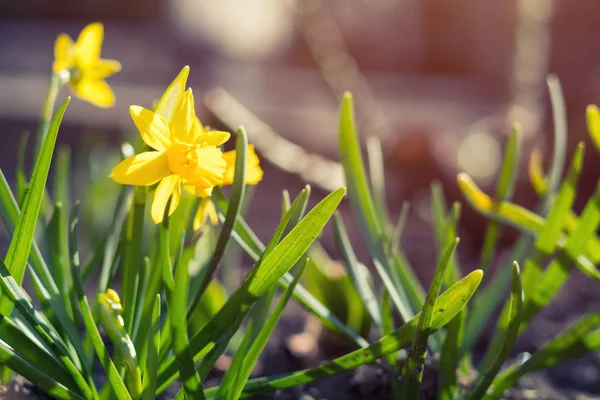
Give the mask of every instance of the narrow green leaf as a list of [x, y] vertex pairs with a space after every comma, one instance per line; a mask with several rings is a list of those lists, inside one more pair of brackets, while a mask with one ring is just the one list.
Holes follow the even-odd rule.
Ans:
[[[372, 363], [377, 359], [410, 345], [414, 336], [420, 315], [416, 315], [413, 319], [391, 334], [385, 336], [369, 346], [350, 353], [314, 368], [301, 371], [282, 377], [260, 378], [248, 381], [242, 393], [242, 398], [253, 396], [261, 393], [308, 383], [353, 369], [361, 365]], [[475, 270], [450, 288], [439, 297], [438, 301], [441, 306], [434, 311], [431, 327], [432, 331], [440, 329], [456, 316], [469, 300], [481, 281], [483, 274], [481, 270]], [[217, 388], [212, 388], [205, 391], [208, 399], [213, 398]]]
[[280, 318], [303, 271], [306, 266], [308, 259], [301, 261], [300, 265], [295, 274], [293, 283], [284, 292], [279, 302], [269, 318], [259, 333], [257, 337], [243, 359], [243, 364], [242, 368], [238, 373], [238, 377], [236, 380], [236, 385], [229, 391], [220, 392], [219, 395], [228, 400], [234, 400], [238, 399], [261, 353], [266, 345], [268, 340]]
[[395, 226], [391, 241], [390, 242], [390, 252], [399, 249], [401, 245], [401, 239], [402, 235], [408, 215], [410, 207], [410, 203], [408, 201], [404, 201], [402, 205], [401, 211], [399, 215], [398, 220]]
[[545, 255], [550, 255], [556, 247], [556, 243], [562, 231], [567, 213], [571, 210], [575, 196], [578, 179], [583, 163], [584, 144], [580, 142], [573, 157], [571, 168], [554, 201], [546, 219], [544, 227], [540, 232], [535, 244], [536, 249]]
[[131, 209], [126, 226], [124, 241], [124, 258], [122, 274], [122, 291], [123, 317], [126, 330], [131, 335], [133, 334], [134, 318], [134, 313], [136, 309], [139, 278], [139, 273], [142, 262], [142, 247], [145, 227], [144, 227], [146, 203], [147, 191], [147, 187], [135, 187]]
[[[61, 363], [58, 357], [41, 344], [38, 344], [37, 339], [32, 337], [18, 326], [14, 322], [3, 315], [0, 315], [0, 336], [4, 344], [12, 349], [22, 358], [30, 363], [33, 363], [44, 371], [52, 379], [64, 385], [69, 389], [74, 391], [79, 392], [73, 378]], [[21, 370], [16, 372], [21, 373]]]
[[[400, 365], [401, 357], [406, 358], [405, 350], [399, 350], [401, 351], [391, 352], [384, 356], [386, 361], [390, 366], [395, 375], [390, 381], [391, 392], [392, 394], [392, 399], [397, 400], [402, 400], [403, 396], [402, 386], [396, 376], [400, 377]], [[381, 306], [382, 318], [382, 324], [381, 326], [383, 335], [386, 336], [392, 334], [395, 330], [395, 326], [392, 307], [388, 292], [384, 292]]]
[[30, 361], [24, 359], [19, 351], [16, 351], [10, 346], [0, 339], [0, 363], [6, 365], [13, 370], [16, 371], [27, 379], [35, 384], [47, 393], [55, 398], [68, 400], [79, 399], [84, 400], [85, 398], [70, 390], [64, 385], [56, 381], [45, 373], [51, 371], [43, 368], [38, 370], [40, 363], [37, 359]]
[[386, 198], [384, 160], [382, 148], [380, 139], [376, 136], [367, 136], [366, 143], [369, 176], [372, 188], [373, 198], [376, 211], [380, 214], [378, 218], [382, 221], [388, 220], [387, 210], [388, 210]]
[[[19, 285], [22, 282], [34, 236], [34, 232], [43, 198], [45, 185], [48, 175], [55, 144], [61, 122], [70, 98], [69, 96], [59, 108], [51, 123], [39, 156], [36, 161], [30, 185], [23, 204], [23, 211], [19, 218], [4, 261], [9, 271]], [[10, 315], [13, 305], [3, 292], [0, 296], [0, 314]]]
[[542, 308], [550, 302], [550, 301], [566, 281], [568, 277], [573, 265], [571, 260], [580, 258], [589, 239], [594, 236], [600, 223], [600, 185], [598, 185], [596, 192], [588, 201], [580, 217], [578, 225], [567, 240], [564, 251], [559, 254], [539, 277], [535, 282], [531, 291], [531, 295], [527, 300], [525, 306], [523, 320], [523, 329]]
[[154, 306], [152, 316], [151, 328], [149, 332], [148, 348], [147, 353], [143, 377], [143, 385], [142, 400], [154, 400], [156, 397], [156, 389], [158, 369], [158, 355], [160, 351], [160, 323], [161, 305], [160, 296], [158, 293], [155, 298]]
[[[324, 326], [347, 337], [356, 343], [359, 347], [364, 347], [369, 344], [367, 341], [343, 323], [334, 315], [303, 286], [298, 284], [293, 294], [295, 300], [299, 302], [305, 309], [316, 317], [322, 322]], [[259, 240], [244, 220], [240, 218], [235, 228], [233, 236], [238, 243], [255, 262], [259, 260], [265, 248], [264, 244]], [[220, 212], [227, 208], [227, 201], [217, 188], [213, 192], [213, 198]], [[290, 273], [286, 273], [278, 283], [285, 289], [294, 280]]]
[[[298, 224], [273, 250], [267, 257], [249, 273], [244, 282], [212, 320], [204, 327], [200, 333], [191, 339], [188, 351], [196, 359], [202, 350], [214, 348], [222, 334], [232, 326], [232, 322], [247, 313], [251, 306], [274, 285], [278, 282], [281, 278], [304, 254], [321, 231], [341, 201], [345, 193], [345, 188], [340, 188], [330, 194], [312, 209]], [[176, 377], [176, 366], [171, 358], [168, 362], [164, 363], [159, 375], [159, 392]]]
[[240, 127], [237, 132], [234, 177], [229, 204], [226, 217], [215, 249], [207, 271], [204, 276], [199, 289], [197, 296], [201, 296], [204, 291], [213, 277], [230, 241], [232, 232], [240, 215], [241, 209], [244, 199], [246, 185], [245, 181], [246, 161], [247, 157], [246, 153], [248, 145], [247, 133], [243, 127]]
[[[83, 354], [83, 347], [79, 332], [72, 318], [67, 310], [64, 302], [53, 276], [50, 272], [34, 239], [32, 245], [29, 260], [31, 266], [30, 271], [35, 288], [40, 300], [45, 307], [47, 311], [51, 310], [52, 314], [49, 316], [56, 322], [55, 325], [61, 328], [61, 333], [68, 347], [73, 360], [78, 360], [79, 355]], [[17, 223], [20, 217], [20, 211], [4, 176], [0, 169], [0, 212], [5, 226], [9, 234], [14, 234]], [[77, 366], [82, 364], [78, 361], [76, 361]]]
[[73, 207], [69, 225], [69, 243], [71, 259], [71, 271], [73, 279], [74, 287], [83, 321], [88, 334], [100, 361], [105, 371], [107, 378], [111, 385], [114, 393], [118, 400], [130, 400], [131, 397], [103, 342], [95, 322], [85, 294], [83, 284], [81, 279], [77, 236], [78, 210], [79, 204], [76, 202]]
[[[70, 374], [70, 378], [75, 382], [78, 392], [89, 398], [93, 398], [96, 395], [95, 390], [91, 381], [92, 390], [77, 367], [69, 357], [69, 350], [66, 346], [54, 327], [45, 317], [45, 316], [36, 310], [27, 294], [16, 282], [7, 269], [3, 262], [0, 261], [0, 281], [3, 290], [15, 305], [19, 312], [25, 319], [27, 323], [45, 343], [51, 351], [53, 358], [60, 361], [65, 370]], [[64, 380], [59, 381], [66, 384]], [[5, 336], [5, 340], [9, 339]]]
[[[504, 157], [496, 189], [495, 201], [506, 201], [511, 199], [518, 172], [521, 149], [521, 135], [522, 129], [519, 124], [514, 124], [510, 135], [504, 149]], [[500, 227], [497, 221], [490, 221], [487, 226], [481, 255], [480, 266], [485, 272], [495, 255], [497, 242], [500, 231]]]
[[438, 386], [438, 400], [452, 400], [455, 394], [457, 378], [457, 371], [460, 360], [460, 352], [465, 328], [467, 312], [465, 308], [448, 323], [439, 361]]
[[369, 282], [373, 281], [368, 270], [360, 265], [351, 244], [341, 216], [338, 211], [334, 215], [334, 224], [337, 243], [338, 247], [341, 251], [344, 261], [355, 288], [362, 300], [366, 309], [376, 325], [381, 326], [382, 322], [382, 318], [376, 296]]
[[592, 142], [598, 151], [600, 151], [600, 110], [595, 104], [589, 104], [586, 111], [588, 131]]
[[554, 129], [554, 137], [553, 141], [554, 147], [552, 160], [548, 177], [548, 192], [544, 202], [543, 208], [546, 209], [552, 200], [552, 197], [559, 187], [565, 163], [567, 147], [567, 127], [566, 108], [563, 94], [559, 79], [554, 74], [547, 77], [547, 83], [551, 101]]
[[570, 327], [537, 351], [526, 361], [522, 363], [516, 363], [507, 368], [495, 378], [489, 391], [485, 399], [489, 400], [500, 397], [506, 390], [516, 384], [519, 379], [526, 374], [536, 370], [549, 368], [569, 359], [576, 358], [599, 349], [600, 349], [600, 312], [596, 311], [582, 317]]
[[518, 263], [513, 263], [513, 276], [511, 292], [506, 320], [499, 320], [498, 329], [506, 330], [504, 343], [497, 354], [493, 363], [490, 368], [482, 372], [478, 379], [475, 387], [469, 396], [469, 400], [474, 400], [481, 399], [500, 370], [503, 364], [507, 358], [519, 334], [519, 329], [521, 322], [521, 318], [523, 303], [523, 293]]
[[17, 156], [16, 180], [17, 192], [17, 196], [18, 204], [22, 205], [24, 200], [27, 189], [27, 177], [25, 163], [26, 158], [27, 148], [28, 139], [30, 134], [29, 131], [25, 131], [20, 138]]
[[[189, 344], [188, 331], [186, 313], [188, 295], [189, 281], [188, 264], [181, 264], [184, 242], [182, 238], [178, 258], [179, 261], [175, 269], [175, 279], [171, 278], [172, 282], [164, 282], [166, 294], [169, 320], [172, 334], [173, 350], [178, 363], [183, 389], [187, 397], [194, 399], [199, 399], [204, 398], [202, 386], [200, 379], [196, 371], [192, 354], [187, 351]], [[165, 212], [165, 217], [159, 229], [168, 231], [169, 227], [168, 206]], [[165, 262], [170, 263], [168, 254], [162, 254], [161, 259]], [[169, 243], [165, 243], [160, 245], [161, 250], [169, 249]], [[169, 237], [168, 233], [161, 236], [161, 240], [168, 242]], [[171, 274], [170, 269], [170, 265], [168, 265], [169, 272], [163, 269], [163, 279], [166, 274]]]
[[422, 379], [428, 339], [432, 332], [432, 324], [434, 312], [446, 304], [436, 301], [441, 286], [444, 279], [444, 275], [449, 264], [451, 258], [459, 242], [457, 237], [449, 246], [437, 267], [415, 329], [415, 335], [412, 343], [410, 356], [405, 366], [404, 376], [405, 394], [408, 398], [418, 398], [420, 391], [420, 384]]

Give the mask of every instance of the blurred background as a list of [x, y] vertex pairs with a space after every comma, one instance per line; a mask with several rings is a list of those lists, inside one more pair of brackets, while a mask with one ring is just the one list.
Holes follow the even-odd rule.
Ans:
[[[492, 193], [504, 142], [513, 121], [524, 126], [524, 159], [514, 201], [531, 207], [537, 200], [527, 181], [526, 164], [531, 148], [551, 149], [552, 125], [545, 77], [552, 72], [561, 79], [567, 104], [570, 149], [578, 140], [586, 140], [585, 106], [600, 99], [600, 53], [593, 48], [594, 39], [600, 35], [600, 2], [593, 0], [487, 0], [203, 0], [23, 0], [16, 2], [0, 2], [0, 122], [2, 138], [0, 166], [10, 180], [14, 177], [15, 152], [23, 131], [35, 131], [51, 71], [54, 38], [62, 31], [75, 37], [87, 22], [100, 21], [105, 25], [104, 57], [120, 60], [124, 69], [108, 81], [116, 93], [117, 106], [103, 111], [80, 101], [71, 102], [58, 140], [73, 147], [73, 165], [77, 179], [101, 183], [101, 189], [75, 193], [91, 207], [104, 206], [106, 215], [96, 217], [101, 223], [110, 213], [115, 194], [107, 188], [107, 174], [119, 156], [108, 148], [137, 136], [127, 110], [132, 103], [149, 107], [184, 65], [191, 65], [189, 84], [197, 94], [197, 109], [205, 124], [232, 129], [243, 123], [263, 158], [266, 175], [256, 192], [249, 219], [261, 237], [269, 236], [277, 222], [271, 211], [279, 205], [282, 188], [294, 193], [304, 185], [304, 177], [315, 186], [316, 197], [343, 184], [337, 160], [337, 109], [344, 89], [353, 91], [361, 137], [378, 136], [383, 144], [390, 206], [394, 218], [405, 199], [413, 204], [404, 240], [409, 258], [433, 266], [428, 218], [429, 184], [440, 179], [450, 200], [463, 200], [454, 180], [457, 172], [466, 171], [486, 190]], [[483, 219], [464, 206], [461, 250], [466, 261], [475, 258], [485, 226]], [[588, 151], [580, 201], [588, 197], [598, 178], [593, 151]], [[502, 245], [509, 245], [516, 234], [507, 229]], [[433, 269], [428, 267], [421, 277], [427, 280]]]

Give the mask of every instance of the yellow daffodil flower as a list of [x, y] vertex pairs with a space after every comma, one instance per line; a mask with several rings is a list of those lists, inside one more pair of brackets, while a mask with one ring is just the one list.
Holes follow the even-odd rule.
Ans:
[[[115, 167], [109, 176], [119, 183], [142, 186], [149, 186], [159, 182], [155, 192], [151, 212], [154, 223], [161, 223], [169, 197], [171, 200], [168, 215], [172, 214], [179, 203], [182, 184], [187, 191], [199, 196], [209, 196], [213, 187], [220, 184], [223, 180], [227, 164], [219, 147], [229, 139], [230, 133], [217, 131], [206, 131], [196, 121], [193, 95], [191, 89], [187, 90], [180, 101], [176, 101], [178, 95], [171, 96], [173, 87], [180, 87], [181, 81], [184, 85], [188, 70], [187, 66], [169, 88], [159, 103], [159, 107], [167, 97], [174, 108], [170, 106], [167, 111], [173, 110], [172, 114], [155, 112], [138, 106], [130, 106], [130, 112], [133, 120], [146, 144], [155, 150], [141, 153], [125, 160]], [[169, 121], [164, 115], [171, 114]]]
[[[246, 157], [245, 184], [256, 185], [262, 180], [263, 175], [263, 171], [260, 166], [260, 161], [254, 149], [254, 145], [248, 145]], [[196, 213], [193, 224], [195, 230], [199, 229], [205, 224], [207, 219], [215, 226], [218, 222], [218, 217], [214, 204], [208, 196], [199, 196], [203, 197]], [[219, 186], [232, 184], [234, 178], [236, 154], [235, 150], [223, 153], [223, 158], [226, 163], [226, 168], [223, 180]]]
[[82, 99], [100, 107], [112, 107], [115, 102], [115, 95], [104, 79], [120, 71], [121, 67], [119, 61], [99, 58], [104, 35], [103, 25], [99, 23], [93, 23], [86, 26], [81, 32], [75, 43], [69, 35], [63, 33], [58, 36], [55, 42], [53, 71], [56, 75], [64, 71], [68, 71], [68, 83], [75, 95]]

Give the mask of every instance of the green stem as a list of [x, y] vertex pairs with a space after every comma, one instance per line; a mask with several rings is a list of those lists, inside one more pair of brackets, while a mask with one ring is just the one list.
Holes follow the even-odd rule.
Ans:
[[34, 156], [36, 160], [38, 156], [49, 128], [52, 117], [55, 104], [58, 94], [65, 83], [65, 79], [59, 74], [53, 74], [50, 80], [50, 84], [47, 93], [42, 110], [40, 123], [37, 134], [37, 139]]

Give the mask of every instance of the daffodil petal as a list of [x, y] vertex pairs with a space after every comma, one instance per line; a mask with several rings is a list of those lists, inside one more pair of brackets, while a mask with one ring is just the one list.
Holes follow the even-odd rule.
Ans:
[[179, 105], [183, 98], [190, 69], [189, 66], [185, 66], [165, 91], [159, 100], [156, 106], [155, 111], [161, 115], [170, 123], [172, 123], [174, 114], [177, 106]]
[[225, 143], [230, 139], [231, 135], [229, 132], [221, 131], [203, 131], [196, 139], [196, 143], [201, 143], [205, 145], [210, 145], [219, 146]]
[[71, 84], [71, 86], [76, 95], [82, 99], [87, 101], [96, 106], [105, 108], [108, 107], [112, 107], [115, 103], [115, 97], [112, 90], [104, 80], [84, 77], [82, 79]]
[[165, 210], [168, 201], [172, 196], [172, 203], [169, 209], [169, 216], [174, 211], [178, 204], [180, 196], [180, 188], [181, 178], [176, 175], [171, 175], [161, 180], [155, 191], [154, 198], [151, 209], [151, 214], [153, 221], [157, 224], [163, 221]]
[[170, 175], [171, 175], [166, 154], [162, 152], [149, 151], [151, 152], [144, 152], [126, 159], [116, 166], [112, 171], [109, 177], [119, 183], [123, 184], [143, 186], [149, 186]]
[[87, 67], [83, 72], [83, 74], [92, 78], [98, 78], [102, 79], [110, 76], [120, 71], [121, 69], [121, 65], [119, 61], [107, 59], [99, 59], [93, 64]]
[[81, 63], [90, 65], [95, 63], [99, 59], [104, 35], [103, 25], [97, 22], [88, 25], [82, 30], [75, 45], [78, 59]]
[[[258, 184], [262, 179], [263, 175], [263, 171], [260, 166], [260, 160], [254, 149], [254, 145], [248, 145], [247, 149], [246, 158], [245, 183], [252, 185]], [[228, 165], [224, 174], [222, 185], [229, 185], [233, 183], [235, 170], [236, 152], [234, 150], [223, 153], [223, 158]]]
[[221, 184], [226, 168], [226, 164], [222, 156], [222, 152], [217, 146], [208, 146], [196, 150], [196, 155], [198, 163], [194, 170], [194, 174], [189, 181], [198, 187], [201, 191], [214, 186]]
[[218, 217], [215, 206], [211, 199], [207, 197], [202, 199], [199, 206], [194, 218], [193, 225], [193, 229], [196, 230], [200, 229], [205, 223], [208, 218], [213, 226], [218, 224]]
[[69, 35], [63, 33], [58, 36], [55, 42], [54, 53], [54, 57], [53, 72], [57, 73], [63, 70], [72, 68], [74, 64], [74, 45], [73, 41]]
[[192, 90], [188, 89], [185, 93], [182, 100], [177, 107], [174, 113], [171, 127], [172, 141], [180, 143], [191, 144], [195, 144], [194, 131], [194, 123], [195, 115], [194, 100]]
[[160, 151], [165, 151], [171, 144], [169, 126], [165, 118], [157, 113], [139, 106], [130, 106], [130, 114], [135, 124], [138, 129], [143, 140], [148, 146]]
[[213, 187], [211, 187], [204, 189], [199, 188], [196, 186], [189, 184], [185, 184], [184, 182], [183, 186], [184, 190], [193, 195], [197, 197], [210, 197], [212, 193]]

